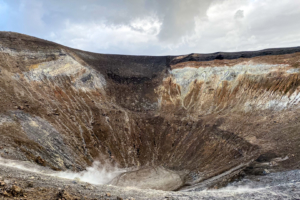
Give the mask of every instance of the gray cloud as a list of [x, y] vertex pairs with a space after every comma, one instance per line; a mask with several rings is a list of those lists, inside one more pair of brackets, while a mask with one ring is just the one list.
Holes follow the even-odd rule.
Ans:
[[44, 32], [62, 27], [66, 22], [75, 23], [104, 23], [108, 26], [130, 25], [131, 22], [136, 19], [148, 19], [152, 17], [156, 17], [162, 23], [161, 30], [158, 36], [163, 41], [176, 41], [181, 37], [194, 31], [195, 23], [195, 17], [204, 16], [210, 4], [211, 0], [184, 0], [186, 1], [178, 0], [116, 0], [112, 1], [102, 0], [88, 0], [82, 1], [66, 0], [62, 1], [60, 0], [42, 1], [34, 0], [26, 1], [16, 0], [14, 1], [5, 1], [11, 8], [20, 12], [14, 17], [16, 18], [21, 17], [17, 22], [21, 28], [27, 31], [36, 33], [38, 28], [39, 29]]
[[206, 16], [206, 12], [210, 5], [212, 1], [210, 0], [201, 0], [203, 1], [195, 0], [184, 0], [186, 1], [178, 0], [169, 0], [161, 1], [157, 1], [159, 15], [161, 19], [163, 24], [160, 32], [158, 36], [162, 41], [176, 41], [183, 36], [192, 34], [195, 30], [195, 18], [203, 17]]
[[236, 19], [240, 19], [244, 18], [244, 11], [243, 10], [239, 10], [235, 13], [234, 18]]
[[0, 30], [19, 32], [54, 41], [69, 46], [86, 50], [105, 53], [136, 54], [150, 54], [154, 55], [169, 54], [185, 54], [203, 52], [251, 50], [273, 47], [292, 46], [298, 46], [300, 42], [300, 28], [297, 23], [300, 18], [300, 1], [288, 0], [243, 0], [239, 1], [233, 0], [112, 0], [62, 0], [50, 0], [46, 1], [34, 0], [0, 0]]

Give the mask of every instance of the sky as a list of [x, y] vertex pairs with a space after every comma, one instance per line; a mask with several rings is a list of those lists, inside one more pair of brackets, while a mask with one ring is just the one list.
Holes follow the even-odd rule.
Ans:
[[271, 48], [300, 46], [300, 0], [0, 0], [0, 31], [12, 31], [37, 37], [75, 48], [93, 52], [115, 54], [142, 55], [180, 55], [194, 53], [230, 52], [256, 50]]

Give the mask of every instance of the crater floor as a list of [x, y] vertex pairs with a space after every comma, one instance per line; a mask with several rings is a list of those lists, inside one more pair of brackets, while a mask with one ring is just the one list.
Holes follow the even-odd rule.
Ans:
[[[296, 170], [285, 172], [272, 173], [265, 176], [246, 176], [243, 180], [232, 183], [226, 187], [219, 189], [192, 191], [181, 191], [175, 192], [146, 189], [140, 189], [128, 187], [118, 187], [110, 185], [96, 185], [76, 180], [66, 179], [54, 176], [45, 175], [45, 172], [51, 173], [51, 170], [40, 167], [40, 171], [32, 172], [22, 169], [3, 165], [3, 162], [0, 162], [0, 183], [4, 182], [5, 186], [0, 186], [0, 196], [4, 197], [3, 191], [8, 191], [6, 198], [9, 199], [16, 197], [22, 199], [40, 199], [55, 200], [64, 198], [67, 200], [79, 199], [92, 200], [97, 199], [115, 200], [126, 199], [130, 200], [155, 199], [155, 200], [164, 199], [182, 200], [189, 199], [268, 199], [272, 200], [277, 199], [300, 199], [300, 171]], [[10, 191], [13, 185], [18, 185], [22, 190], [21, 194], [12, 195]], [[37, 169], [35, 164], [28, 162], [18, 162], [19, 165], [30, 167]]]

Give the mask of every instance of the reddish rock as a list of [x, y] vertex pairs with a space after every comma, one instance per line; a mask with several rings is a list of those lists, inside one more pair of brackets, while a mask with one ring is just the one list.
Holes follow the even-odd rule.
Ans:
[[16, 197], [17, 196], [18, 196], [22, 195], [23, 191], [21, 187], [14, 185], [11, 187], [11, 191], [12, 195]]
[[35, 160], [35, 162], [43, 166], [46, 166], [46, 163], [44, 159], [42, 159], [39, 155]]

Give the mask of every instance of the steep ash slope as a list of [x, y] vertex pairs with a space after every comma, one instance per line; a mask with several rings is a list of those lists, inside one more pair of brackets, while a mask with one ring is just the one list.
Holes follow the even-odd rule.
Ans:
[[[260, 156], [268, 162], [272, 159], [287, 157], [284, 161], [273, 164], [272, 171], [298, 168], [300, 162], [299, 105], [300, 98], [299, 89], [300, 48], [275, 49], [252, 52], [204, 54], [193, 54], [185, 56], [130, 56], [97, 54], [73, 49], [40, 39], [16, 33], [0, 32], [0, 151], [2, 157], [21, 160], [32, 160], [40, 164], [58, 170], [82, 170], [96, 160], [116, 164], [122, 168], [142, 169], [149, 172], [139, 174], [139, 180], [135, 180], [130, 173], [125, 174], [113, 181], [116, 185], [129, 184], [135, 185], [137, 181], [149, 178], [157, 170], [176, 175], [163, 185], [146, 187], [168, 190], [175, 190], [182, 186], [192, 185], [223, 173], [228, 177], [233, 176]], [[160, 178], [154, 175], [154, 179], [160, 182]]]

